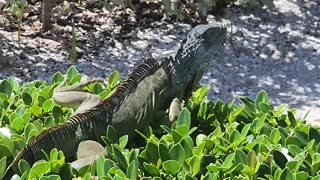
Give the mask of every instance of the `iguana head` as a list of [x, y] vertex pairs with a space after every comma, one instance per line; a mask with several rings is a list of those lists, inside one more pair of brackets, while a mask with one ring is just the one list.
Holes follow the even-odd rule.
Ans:
[[213, 58], [223, 44], [227, 33], [226, 29], [223, 25], [216, 23], [212, 24], [204, 25], [199, 25], [192, 29], [182, 43], [180, 47], [176, 52], [173, 64], [175, 70], [174, 74], [177, 76], [177, 80], [182, 79], [186, 82], [184, 83], [188, 83], [198, 74], [202, 74], [205, 69], [209, 63]]

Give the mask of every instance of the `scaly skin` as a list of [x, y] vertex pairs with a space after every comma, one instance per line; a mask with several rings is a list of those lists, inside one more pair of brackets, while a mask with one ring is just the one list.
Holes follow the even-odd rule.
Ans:
[[[101, 142], [101, 136], [105, 135], [105, 132], [108, 125], [112, 125], [120, 136], [125, 134], [129, 135], [136, 129], [142, 128], [156, 118], [169, 107], [178, 107], [177, 100], [187, 99], [191, 94], [194, 85], [198, 83], [206, 67], [223, 44], [226, 34], [226, 28], [218, 24], [212, 24], [208, 25], [198, 25], [191, 31], [179, 47], [172, 53], [164, 55], [156, 59], [150, 58], [146, 60], [132, 71], [123, 82], [119, 84], [111, 96], [102, 102], [92, 101], [91, 96], [86, 96], [80, 100], [72, 98], [73, 96], [66, 96], [70, 93], [70, 89], [66, 90], [57, 89], [60, 97], [55, 99], [58, 103], [65, 94], [66, 102], [62, 102], [69, 106], [73, 106], [75, 101], [83, 108], [74, 115], [70, 117], [66, 123], [46, 130], [29, 143], [18, 155], [10, 165], [4, 178], [9, 179], [13, 174], [18, 173], [18, 163], [20, 159], [25, 159], [30, 165], [38, 160], [45, 158], [41, 150], [49, 154], [51, 149], [56, 148], [63, 151], [67, 161], [72, 160], [75, 156], [79, 142], [86, 140], [92, 140]], [[170, 104], [174, 98], [174, 104], [170, 106]], [[78, 91], [78, 89], [71, 88], [71, 90]], [[169, 115], [173, 117], [176, 115]]]

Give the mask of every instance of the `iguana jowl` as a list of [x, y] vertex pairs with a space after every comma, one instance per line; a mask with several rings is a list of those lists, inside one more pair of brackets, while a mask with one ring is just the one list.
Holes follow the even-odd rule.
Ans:
[[[226, 28], [217, 23], [206, 25], [199, 25], [192, 29], [188, 35], [177, 49], [171, 53], [162, 56], [155, 59], [151, 58], [146, 59], [131, 72], [124, 81], [120, 83], [112, 94], [105, 100], [101, 102], [91, 96], [82, 97], [82, 100], [77, 101], [81, 108], [77, 110], [75, 115], [71, 116], [65, 124], [60, 125], [45, 130], [25, 147], [15, 158], [8, 168], [5, 178], [10, 178], [13, 174], [18, 173], [18, 163], [20, 159], [25, 159], [28, 163], [32, 164], [38, 160], [45, 158], [42, 150], [49, 154], [51, 149], [56, 148], [63, 151], [67, 160], [75, 156], [79, 143], [84, 140], [95, 140], [101, 143], [101, 136], [105, 135], [107, 126], [111, 124], [116, 130], [119, 135], [130, 134], [136, 129], [139, 129], [149, 123], [148, 121], [153, 120], [156, 114], [161, 111], [165, 111], [170, 105], [173, 99], [177, 98], [181, 100], [189, 97], [195, 84], [199, 81], [206, 67], [223, 44], [226, 36]], [[57, 91], [54, 98], [59, 103], [64, 97], [64, 93], [76, 91], [79, 87], [65, 90], [66, 89]], [[76, 100], [77, 96], [65, 96], [66, 102], [60, 102], [60, 104], [67, 103], [71, 103]]]

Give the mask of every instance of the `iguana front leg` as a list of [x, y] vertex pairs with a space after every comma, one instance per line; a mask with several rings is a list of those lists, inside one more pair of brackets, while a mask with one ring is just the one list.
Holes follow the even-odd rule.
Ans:
[[85, 111], [95, 106], [99, 103], [101, 102], [101, 100], [100, 96], [86, 92], [83, 91], [82, 88], [89, 85], [89, 84], [97, 82], [103, 82], [103, 80], [99, 79], [85, 81], [75, 85], [67, 86], [66, 85], [67, 80], [67, 76], [65, 76], [63, 81], [60, 85], [55, 88], [53, 94], [52, 99], [53, 97], [54, 102], [61, 106], [66, 107], [77, 108], [77, 109], [73, 115], [84, 112]]

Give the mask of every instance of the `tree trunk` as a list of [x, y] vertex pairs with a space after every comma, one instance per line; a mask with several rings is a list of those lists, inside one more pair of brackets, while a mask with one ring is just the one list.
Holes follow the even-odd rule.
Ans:
[[43, 0], [42, 9], [42, 29], [44, 32], [50, 30], [52, 26], [50, 22], [51, 19], [52, 9], [55, 4], [55, 0]]

